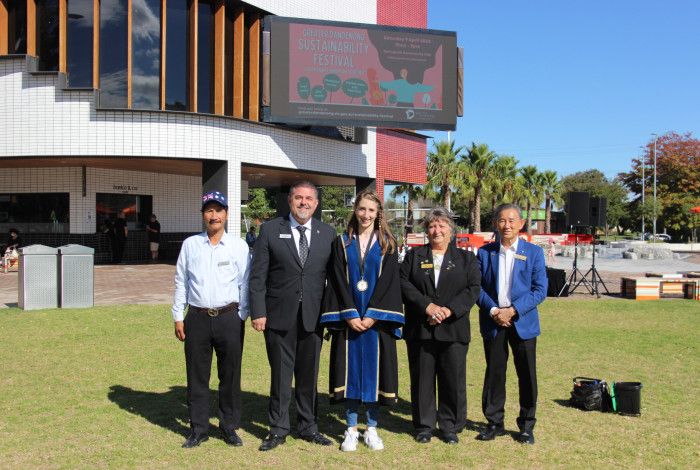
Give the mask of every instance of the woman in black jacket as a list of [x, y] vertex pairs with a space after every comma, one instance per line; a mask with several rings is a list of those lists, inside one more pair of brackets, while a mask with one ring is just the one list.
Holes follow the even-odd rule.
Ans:
[[[436, 207], [424, 218], [423, 225], [428, 235], [429, 243], [408, 252], [401, 266], [401, 283], [405, 312], [404, 337], [407, 343], [411, 385], [412, 419], [416, 433], [415, 438], [420, 444], [429, 442], [437, 421], [442, 440], [449, 444], [455, 444], [459, 441], [457, 435], [466, 425], [466, 358], [470, 337], [469, 312], [480, 294], [480, 273], [477, 259], [472, 253], [458, 248], [451, 242], [455, 227], [451, 213], [444, 208]], [[436, 378], [439, 391], [439, 402], [436, 408]]]

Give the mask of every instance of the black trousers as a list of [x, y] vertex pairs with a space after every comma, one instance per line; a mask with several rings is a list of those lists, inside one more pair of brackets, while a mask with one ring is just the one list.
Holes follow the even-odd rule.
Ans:
[[218, 406], [220, 426], [229, 429], [236, 429], [240, 426], [241, 410], [241, 387], [240, 383], [242, 350], [244, 337], [243, 321], [238, 317], [238, 310], [212, 317], [205, 313], [189, 311], [184, 321], [185, 329], [185, 349], [187, 376], [187, 400], [192, 431], [198, 435], [207, 433], [209, 426], [209, 387], [212, 359], [212, 351], [216, 352], [219, 383], [218, 394]]
[[112, 251], [113, 257], [112, 262], [116, 264], [121, 262], [123, 258], [124, 248], [125, 250], [126, 239], [122, 238], [114, 238], [112, 242]]
[[490, 424], [502, 425], [504, 417], [504, 408], [506, 397], [506, 371], [509, 352], [508, 347], [512, 349], [515, 367], [518, 378], [520, 412], [517, 422], [519, 429], [523, 431], [530, 431], [534, 428], [537, 396], [536, 357], [536, 338], [524, 340], [519, 337], [514, 327], [500, 329], [494, 338], [484, 338], [484, 348], [486, 360], [486, 368], [482, 398], [482, 411]]
[[[417, 432], [433, 430], [436, 422], [442, 432], [460, 432], [466, 424], [467, 407], [466, 384], [466, 360], [469, 344], [428, 340], [407, 340], [411, 388], [412, 422]], [[438, 399], [436, 408], [436, 379]]]
[[308, 332], [304, 330], [300, 303], [296, 325], [291, 329], [284, 331], [266, 328], [264, 332], [268, 359], [271, 369], [271, 380], [268, 416], [271, 433], [285, 437], [290, 431], [289, 405], [291, 400], [292, 378], [294, 378], [297, 413], [297, 427], [300, 435], [307, 435], [317, 432], [316, 414], [317, 408], [317, 381], [322, 339], [320, 331]]

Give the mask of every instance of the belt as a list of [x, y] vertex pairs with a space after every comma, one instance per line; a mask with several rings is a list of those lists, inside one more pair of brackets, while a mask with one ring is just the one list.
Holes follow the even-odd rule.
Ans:
[[215, 308], [206, 308], [190, 305], [188, 310], [197, 313], [202, 313], [206, 314], [211, 317], [216, 317], [225, 314], [234, 312], [238, 312], [239, 306], [238, 302], [234, 302], [227, 305], [221, 307]]

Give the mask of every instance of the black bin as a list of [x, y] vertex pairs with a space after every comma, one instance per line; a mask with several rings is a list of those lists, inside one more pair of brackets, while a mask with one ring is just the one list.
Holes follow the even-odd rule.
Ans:
[[614, 382], [614, 391], [618, 413], [625, 415], [635, 416], [639, 416], [641, 411], [641, 395], [642, 383], [638, 382]]

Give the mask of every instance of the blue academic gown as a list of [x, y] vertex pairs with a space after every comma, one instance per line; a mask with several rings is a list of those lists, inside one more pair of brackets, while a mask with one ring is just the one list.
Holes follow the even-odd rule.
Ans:
[[[398, 372], [395, 340], [400, 337], [404, 318], [401, 301], [397, 253], [382, 255], [379, 243], [373, 244], [366, 256], [364, 274], [368, 287], [363, 293], [357, 289], [357, 283], [361, 278], [359, 257], [355, 237], [348, 242], [347, 235], [343, 235], [334, 242], [332, 268], [329, 273], [329, 280], [324, 299], [324, 307], [320, 322], [328, 328], [332, 337], [331, 351], [330, 392], [332, 401], [337, 402], [347, 399], [354, 399], [366, 403], [394, 404], [397, 400], [398, 386]], [[362, 333], [350, 329], [345, 320], [366, 317], [378, 320], [372, 328]]]

